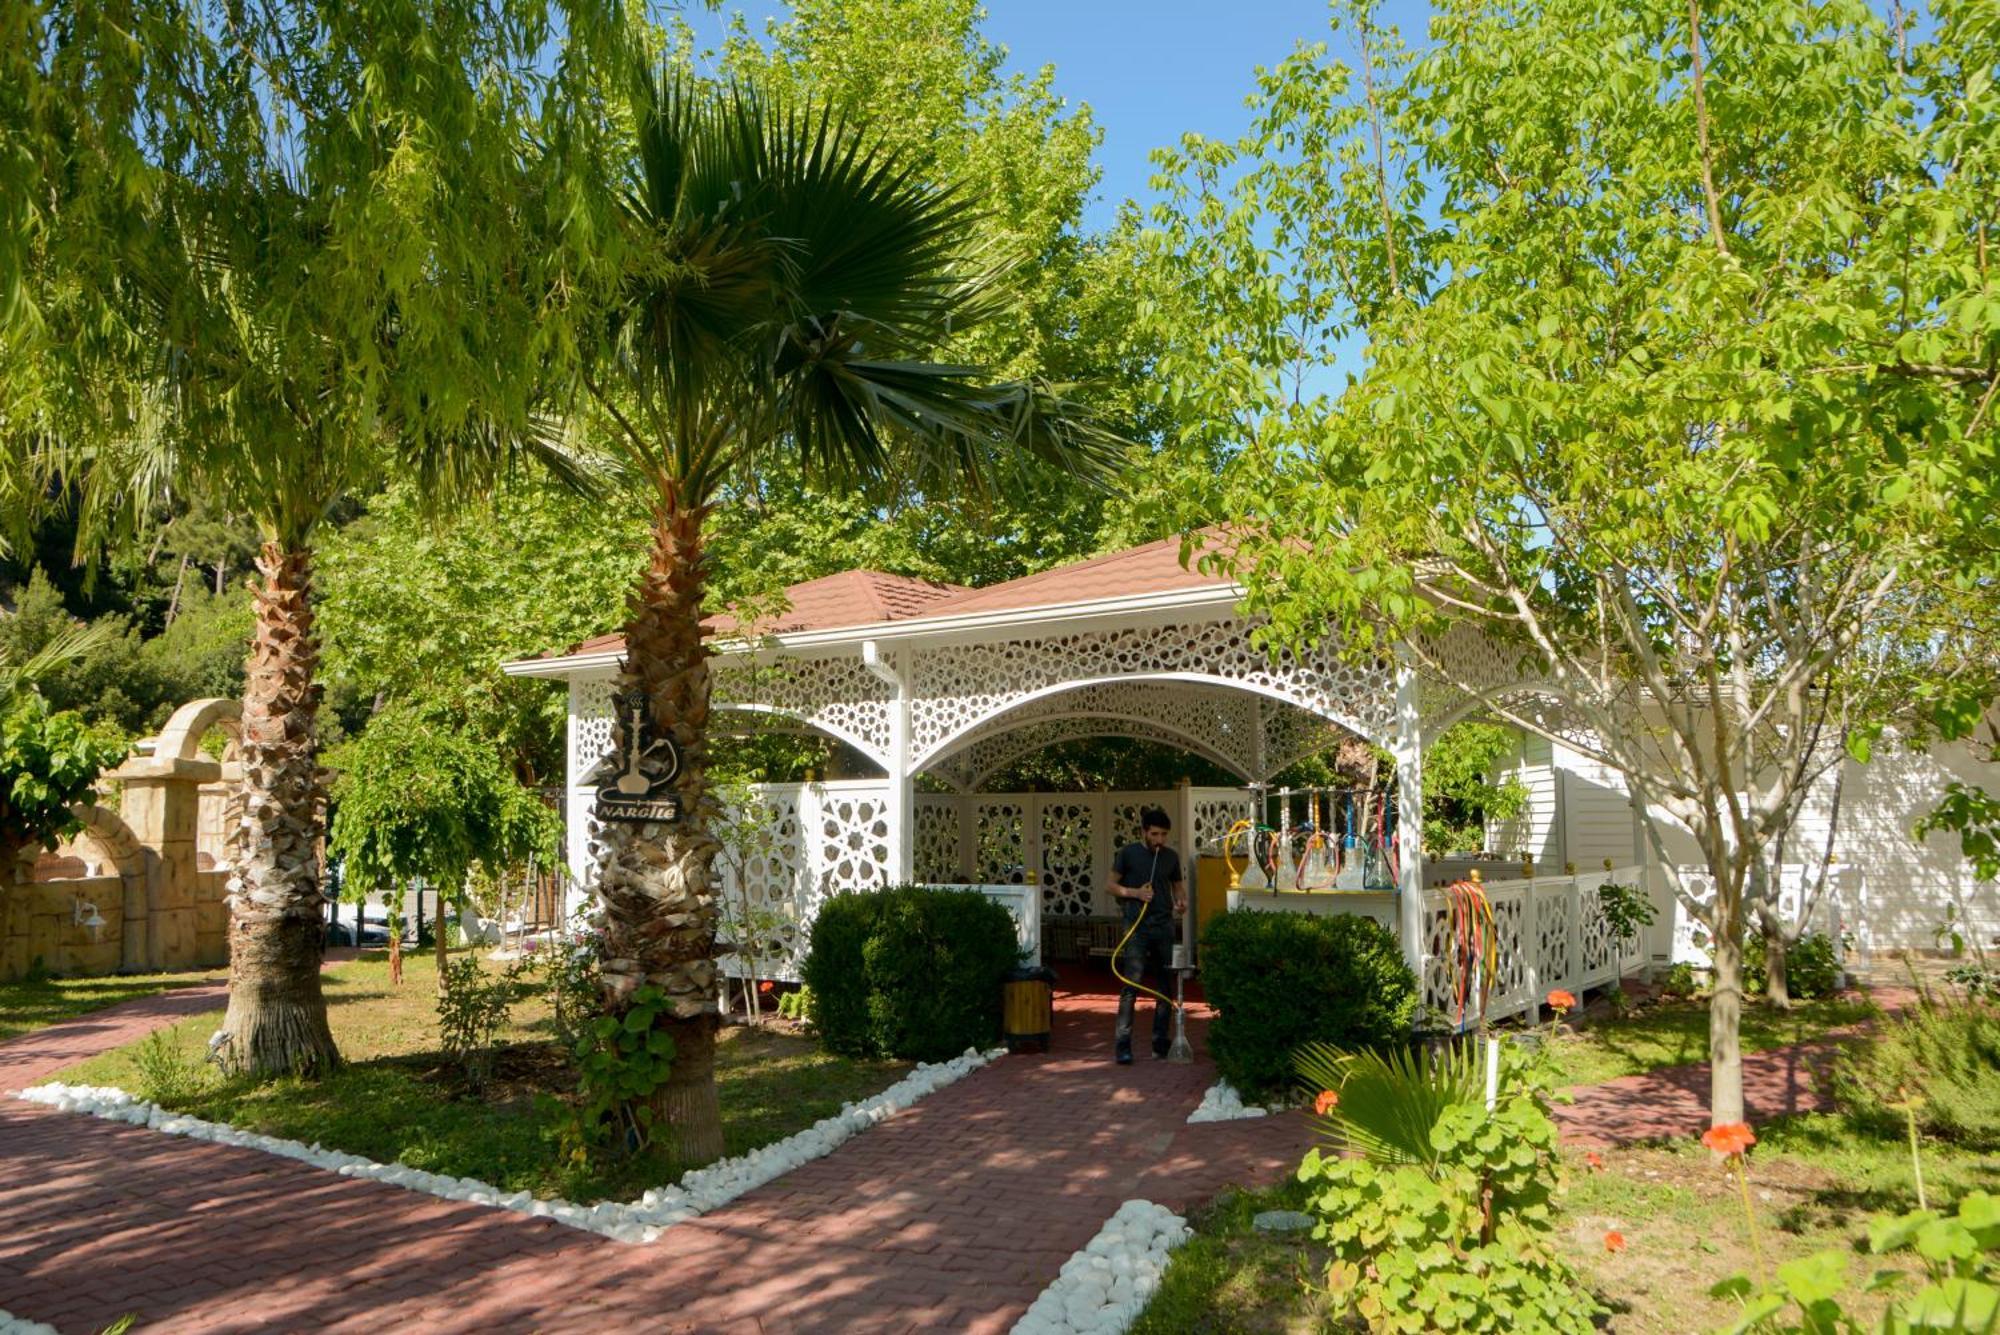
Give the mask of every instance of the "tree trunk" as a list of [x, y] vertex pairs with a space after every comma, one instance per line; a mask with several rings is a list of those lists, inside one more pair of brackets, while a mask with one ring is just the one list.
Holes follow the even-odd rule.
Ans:
[[316, 1077], [340, 1065], [329, 1026], [320, 973], [324, 947], [317, 827], [323, 808], [322, 779], [316, 756], [316, 717], [321, 688], [314, 681], [317, 653], [310, 596], [310, 553], [267, 541], [257, 559], [261, 582], [253, 586], [255, 621], [241, 719], [242, 813], [230, 886], [231, 973], [229, 1006], [222, 1027], [221, 1060], [226, 1070], [261, 1075], [292, 1073]]
[[720, 846], [709, 831], [716, 812], [707, 789], [705, 745], [711, 684], [700, 627], [706, 572], [701, 529], [708, 510], [668, 501], [655, 513], [651, 558], [634, 591], [619, 687], [644, 691], [656, 733], [671, 735], [681, 751], [681, 768], [673, 785], [682, 803], [679, 823], [596, 823], [592, 832], [605, 922], [602, 972], [607, 1010], [619, 1014], [639, 988], [651, 984], [667, 999], [661, 1025], [676, 1043], [671, 1076], [652, 1104], [670, 1128], [677, 1157], [691, 1164], [721, 1157], [724, 1143], [713, 1075], [713, 1054], [718, 1015], [715, 960], [718, 911], [711, 866]]
[[1742, 1008], [1742, 956], [1745, 925], [1740, 892], [1732, 892], [1726, 873], [1735, 870], [1725, 865], [1713, 868], [1718, 883], [1711, 946], [1713, 972], [1710, 1008], [1711, 1124], [1725, 1124], [1744, 1121], [1740, 1027]]
[[1780, 1011], [1789, 1010], [1792, 1004], [1789, 995], [1787, 968], [1788, 935], [1781, 918], [1775, 912], [1764, 916], [1762, 926], [1765, 949], [1765, 999], [1769, 1005]]

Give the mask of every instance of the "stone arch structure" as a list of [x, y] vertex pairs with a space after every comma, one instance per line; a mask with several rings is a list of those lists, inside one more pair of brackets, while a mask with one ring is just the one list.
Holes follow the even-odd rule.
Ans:
[[221, 728], [228, 738], [224, 753], [224, 761], [237, 759], [240, 748], [241, 726], [241, 703], [238, 699], [206, 698], [184, 704], [176, 710], [158, 735], [153, 748], [155, 757], [179, 760], [202, 760], [201, 743], [211, 731]]

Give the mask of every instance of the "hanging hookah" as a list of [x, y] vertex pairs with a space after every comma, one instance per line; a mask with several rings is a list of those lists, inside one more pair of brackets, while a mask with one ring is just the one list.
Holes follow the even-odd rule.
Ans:
[[1324, 809], [1321, 804], [1321, 795], [1316, 789], [1312, 794], [1312, 832], [1307, 841], [1298, 876], [1299, 888], [1305, 891], [1323, 891], [1333, 887], [1335, 870], [1329, 855]]
[[1292, 830], [1290, 824], [1290, 789], [1280, 791], [1279, 829], [1272, 846], [1272, 889], [1281, 892], [1296, 892], [1299, 888], [1297, 868], [1292, 849]]
[[1363, 856], [1358, 833], [1361, 822], [1365, 821], [1367, 797], [1350, 789], [1346, 794], [1344, 827], [1340, 842], [1340, 862], [1334, 884], [1336, 889], [1351, 892], [1364, 890]]

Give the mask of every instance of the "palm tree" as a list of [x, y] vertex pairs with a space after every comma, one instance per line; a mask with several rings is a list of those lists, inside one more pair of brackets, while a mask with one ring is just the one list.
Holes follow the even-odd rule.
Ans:
[[677, 824], [605, 824], [597, 833], [598, 892], [605, 914], [605, 1004], [616, 1013], [642, 985], [663, 992], [676, 1053], [668, 1085], [651, 1097], [652, 1112], [670, 1121], [683, 1159], [702, 1161], [723, 1152], [713, 1073], [716, 908], [710, 889], [714, 841], [705, 749], [711, 686], [701, 628], [707, 575], [703, 526], [732, 483], [750, 477], [773, 450], [788, 450], [814, 480], [842, 485], [892, 483], [924, 493], [990, 485], [998, 471], [1036, 460], [1095, 476], [1117, 457], [1122, 442], [1092, 425], [1045, 385], [988, 382], [976, 368], [933, 360], [956, 336], [1008, 309], [1005, 264], [975, 262], [978, 218], [963, 196], [925, 180], [923, 163], [882, 147], [831, 112], [766, 98], [742, 87], [700, 88], [669, 72], [634, 79], [635, 172], [620, 204], [630, 258], [601, 339], [584, 359], [581, 382], [607, 422], [611, 445], [650, 487], [652, 550], [630, 597], [620, 690], [637, 692], [682, 753]]
[[[30, 457], [51, 490], [74, 490], [86, 544], [100, 544], [158, 500], [191, 495], [254, 521], [260, 533], [253, 624], [242, 706], [240, 824], [231, 833], [230, 998], [218, 1053], [226, 1069], [256, 1074], [321, 1074], [340, 1064], [319, 979], [324, 943], [321, 861], [327, 790], [318, 760], [319, 644], [314, 627], [312, 573], [315, 538], [329, 515], [395, 475], [419, 478], [431, 503], [443, 508], [476, 494], [519, 458], [537, 455], [580, 485], [549, 432], [530, 416], [506, 430], [481, 410], [491, 400], [472, 372], [450, 381], [430, 365], [430, 400], [396, 373], [404, 327], [394, 301], [372, 305], [347, 285], [315, 286], [315, 272], [338, 235], [326, 222], [327, 200], [278, 171], [248, 189], [214, 190], [181, 178], [166, 189], [149, 233], [122, 268], [133, 325], [147, 336], [111, 392], [90, 406], [91, 428], [70, 441], [54, 431]], [[426, 406], [450, 399], [456, 412]]]

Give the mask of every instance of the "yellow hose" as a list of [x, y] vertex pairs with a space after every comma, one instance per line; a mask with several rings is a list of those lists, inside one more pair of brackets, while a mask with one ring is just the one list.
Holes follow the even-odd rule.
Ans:
[[1119, 969], [1119, 961], [1126, 946], [1144, 919], [1147, 905], [1143, 905], [1140, 914], [1136, 916], [1115, 949], [1111, 961], [1111, 967], [1115, 977], [1128, 986], [1152, 996], [1164, 1003], [1178, 1009], [1180, 1004], [1164, 994], [1138, 981], [1126, 977]]

